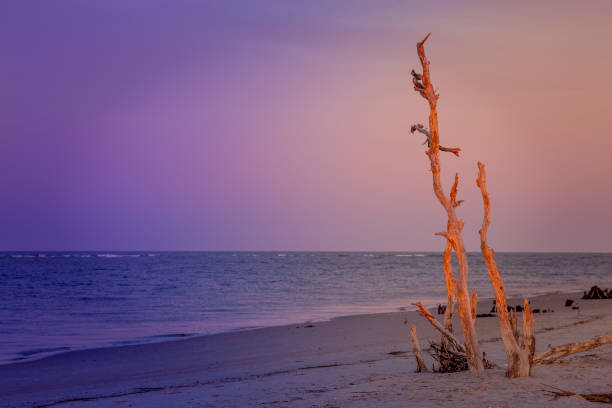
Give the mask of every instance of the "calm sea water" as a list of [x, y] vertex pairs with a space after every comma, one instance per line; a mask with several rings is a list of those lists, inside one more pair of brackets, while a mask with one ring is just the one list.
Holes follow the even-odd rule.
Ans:
[[[412, 309], [410, 302], [420, 300], [429, 305], [445, 302], [441, 253], [228, 252], [93, 253], [0, 253], [0, 363], [28, 360], [71, 349], [156, 341], [251, 328], [329, 319], [336, 316]], [[496, 257], [509, 294], [531, 295], [550, 292], [584, 290], [594, 285], [612, 287], [612, 254], [514, 253], [497, 253]], [[494, 296], [480, 254], [469, 254], [471, 288], [475, 289], [481, 299]]]

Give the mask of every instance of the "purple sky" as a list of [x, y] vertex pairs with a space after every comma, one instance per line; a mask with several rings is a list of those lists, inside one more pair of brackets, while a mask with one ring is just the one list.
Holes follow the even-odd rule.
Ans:
[[442, 144], [463, 147], [463, 158], [443, 157], [443, 176], [448, 187], [455, 171], [460, 171], [467, 250], [478, 250], [477, 232], [483, 213], [475, 183], [477, 159], [487, 164], [493, 218], [488, 241], [497, 251], [611, 251], [612, 162], [609, 158], [612, 122], [612, 3], [558, 1], [496, 5], [484, 2], [341, 1], [5, 1], [0, 4], [0, 183], [0, 250], [441, 250], [443, 242], [432, 234], [445, 228], [444, 212], [433, 196], [422, 139], [407, 133], [411, 123], [427, 121], [426, 103], [411, 89], [409, 71], [417, 66], [415, 43], [432, 30], [428, 46], [434, 82], [441, 92], [439, 113]]

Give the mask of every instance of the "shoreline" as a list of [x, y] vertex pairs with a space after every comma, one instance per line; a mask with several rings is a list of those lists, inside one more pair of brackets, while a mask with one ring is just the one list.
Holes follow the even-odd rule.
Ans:
[[[33, 355], [41, 354], [40, 356], [32, 357], [15, 358], [11, 360], [0, 362], [0, 367], [15, 364], [21, 364], [40, 360], [67, 353], [91, 350], [115, 348], [120, 347], [172, 342], [223, 334], [249, 332], [247, 331], [296, 326], [296, 325], [317, 324], [332, 321], [336, 319], [367, 316], [384, 315], [391, 313], [400, 313], [416, 311], [417, 307], [411, 305], [393, 308], [396, 310], [391, 310], [368, 313], [361, 313], [332, 316], [325, 319], [309, 319], [303, 321], [276, 325], [240, 328], [232, 329], [215, 333], [175, 333], [159, 334], [139, 339], [130, 339], [118, 340], [112, 343], [87, 345], [85, 346], [62, 346], [31, 350], [22, 350], [17, 354], [28, 353], [32, 353], [27, 355]], [[509, 295], [508, 299], [517, 298], [526, 298], [551, 295], [562, 295], [564, 294], [571, 295], [579, 292], [543, 291], [545, 292], [525, 295]], [[427, 309], [436, 308], [438, 304], [445, 304], [447, 300], [442, 298], [438, 301], [423, 302]], [[495, 297], [483, 297], [477, 303], [492, 301]]]
[[[0, 407], [80, 406], [113, 407], [124, 403], [139, 407], [190, 406], [219, 407], [256, 407], [366, 406], [398, 407], [408, 399], [416, 406], [481, 406], [483, 400], [494, 398], [509, 401], [525, 392], [525, 406], [549, 406], [550, 397], [539, 390], [542, 383], [577, 392], [608, 392], [609, 363], [612, 359], [612, 346], [604, 346], [582, 355], [573, 356], [558, 364], [534, 367], [534, 376], [526, 379], [509, 380], [504, 377], [502, 368], [487, 370], [482, 379], [488, 390], [500, 390], [492, 394], [474, 389], [473, 375], [467, 372], [449, 374], [415, 373], [416, 364], [410, 350], [409, 325], [414, 323], [422, 346], [426, 348], [427, 340], [440, 338], [431, 326], [413, 311], [346, 316], [310, 325], [296, 324], [186, 338], [175, 341], [71, 351], [36, 360], [0, 366]], [[531, 300], [534, 308], [551, 309], [555, 312], [536, 314], [536, 352], [542, 352], [548, 343], [558, 345], [592, 337], [612, 326], [612, 300], [581, 300], [582, 292], [535, 296]], [[506, 362], [496, 318], [477, 318], [476, 323], [480, 343], [488, 358], [501, 366]], [[451, 387], [464, 390], [461, 397], [456, 395], [444, 403], [435, 396]], [[478, 313], [487, 313], [491, 307], [491, 301], [483, 298], [478, 305]], [[575, 310], [562, 306], [566, 298], [574, 299], [581, 309]], [[519, 304], [520, 297], [509, 297], [509, 304]], [[455, 322], [456, 334], [461, 337], [460, 324]], [[426, 355], [426, 364], [431, 367], [432, 359]], [[579, 365], [580, 373], [578, 380], [575, 371]], [[492, 406], [503, 406], [490, 399]]]

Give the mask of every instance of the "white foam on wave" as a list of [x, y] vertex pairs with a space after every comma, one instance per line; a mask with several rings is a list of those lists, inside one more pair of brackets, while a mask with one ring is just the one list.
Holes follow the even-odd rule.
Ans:
[[147, 254], [120, 254], [108, 253], [106, 254], [94, 254], [93, 256], [97, 257], [108, 258], [113, 258], [132, 257], [130, 258], [139, 257], [155, 257], [159, 255], [151, 253]]

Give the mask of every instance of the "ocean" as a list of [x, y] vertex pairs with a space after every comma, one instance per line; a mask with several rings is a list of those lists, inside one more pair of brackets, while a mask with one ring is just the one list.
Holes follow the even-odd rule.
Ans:
[[[427, 305], [443, 304], [446, 298], [441, 253], [378, 252], [44, 252], [2, 252], [0, 256], [0, 364], [30, 360], [69, 350], [170, 340], [193, 336], [287, 324], [326, 320], [339, 316], [414, 309], [409, 303], [420, 300]], [[526, 295], [585, 290], [594, 285], [612, 288], [612, 254], [582, 253], [495, 253], [508, 295]], [[483, 299], [493, 297], [493, 292], [480, 253], [469, 253], [470, 270], [469, 286]]]

